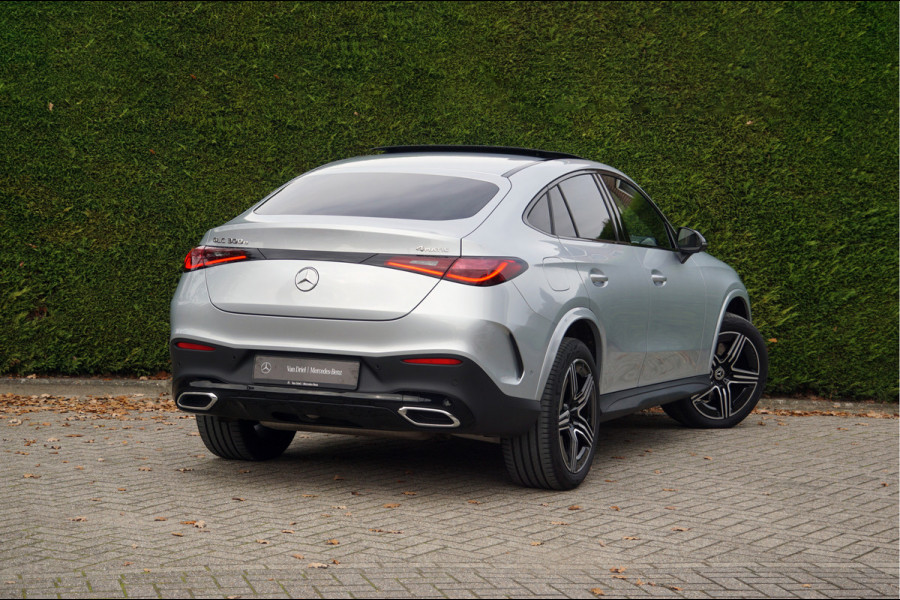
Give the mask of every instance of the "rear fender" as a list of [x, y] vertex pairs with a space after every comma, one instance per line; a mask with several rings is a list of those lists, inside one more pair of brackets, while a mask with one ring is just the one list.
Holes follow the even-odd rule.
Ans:
[[584, 320], [588, 322], [593, 332], [596, 343], [596, 351], [595, 362], [599, 372], [602, 372], [602, 357], [606, 355], [605, 332], [601, 324], [592, 311], [584, 307], [576, 307], [562, 317], [549, 340], [542, 366], [538, 383], [538, 399], [542, 395], [561, 344], [569, 327], [577, 321]]

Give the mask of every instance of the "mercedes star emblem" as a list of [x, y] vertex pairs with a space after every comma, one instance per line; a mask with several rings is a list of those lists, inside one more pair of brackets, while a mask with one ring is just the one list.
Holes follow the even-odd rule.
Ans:
[[315, 288], [319, 281], [319, 275], [316, 269], [311, 267], [308, 267], [300, 270], [295, 277], [295, 284], [300, 291], [307, 292]]
[[266, 361], [261, 364], [260, 369], [263, 374], [267, 374], [271, 372], [272, 368], [271, 363], [270, 363]]

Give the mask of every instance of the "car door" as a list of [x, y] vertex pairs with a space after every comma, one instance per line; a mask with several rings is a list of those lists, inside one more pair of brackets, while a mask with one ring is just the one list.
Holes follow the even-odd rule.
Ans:
[[598, 177], [615, 208], [623, 234], [635, 253], [642, 277], [649, 286], [649, 314], [647, 340], [647, 351], [639, 381], [641, 386], [676, 380], [704, 373], [709, 369], [702, 352], [706, 319], [705, 286], [702, 274], [695, 261], [682, 262], [669, 226], [659, 210], [643, 192], [623, 178], [605, 173]]
[[648, 319], [650, 307], [650, 282], [641, 276], [643, 269], [633, 248], [619, 239], [609, 208], [601, 193], [594, 175], [590, 173], [583, 173], [564, 180], [548, 191], [555, 230], [567, 260], [576, 265], [585, 289], [589, 308], [594, 312], [602, 326], [605, 345], [601, 359], [600, 390], [604, 394], [638, 386], [646, 351]]

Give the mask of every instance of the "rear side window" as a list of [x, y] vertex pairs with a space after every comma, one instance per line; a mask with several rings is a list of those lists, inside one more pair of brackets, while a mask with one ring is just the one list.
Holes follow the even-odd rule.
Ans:
[[548, 198], [546, 194], [533, 206], [527, 217], [527, 221], [534, 227], [546, 233], [552, 233], [552, 226], [550, 218]]
[[558, 187], [553, 187], [548, 193], [551, 203], [551, 208], [555, 230], [555, 234], [562, 237], [578, 237], [570, 215]]
[[493, 183], [469, 178], [427, 174], [389, 173], [341, 173], [337, 174], [317, 174], [299, 178], [256, 209], [256, 213], [264, 215], [319, 215], [386, 218], [437, 221], [463, 219], [475, 215], [498, 193], [499, 187]]
[[608, 241], [617, 241], [614, 225], [593, 175], [586, 174], [570, 178], [560, 183], [559, 186], [573, 217], [578, 234], [580, 238]]

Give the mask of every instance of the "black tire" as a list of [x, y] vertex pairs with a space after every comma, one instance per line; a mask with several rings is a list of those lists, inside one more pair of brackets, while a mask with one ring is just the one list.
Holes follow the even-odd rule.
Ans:
[[208, 415], [196, 415], [196, 421], [201, 438], [210, 452], [222, 458], [252, 461], [268, 460], [279, 456], [288, 448], [296, 432], [272, 429], [265, 427], [254, 421], [240, 420], [228, 420]]
[[593, 355], [581, 341], [566, 337], [560, 346], [541, 399], [541, 411], [537, 422], [529, 433], [501, 440], [507, 468], [512, 479], [522, 486], [560, 490], [574, 489], [582, 482], [591, 468], [599, 426], [598, 385], [599, 381]]
[[716, 342], [714, 357], [710, 370], [710, 387], [707, 391], [689, 398], [664, 405], [663, 410], [671, 417], [685, 426], [697, 428], [719, 429], [733, 427], [745, 419], [757, 404], [765, 386], [768, 370], [768, 359], [766, 345], [760, 333], [749, 321], [732, 314], [726, 314]]

